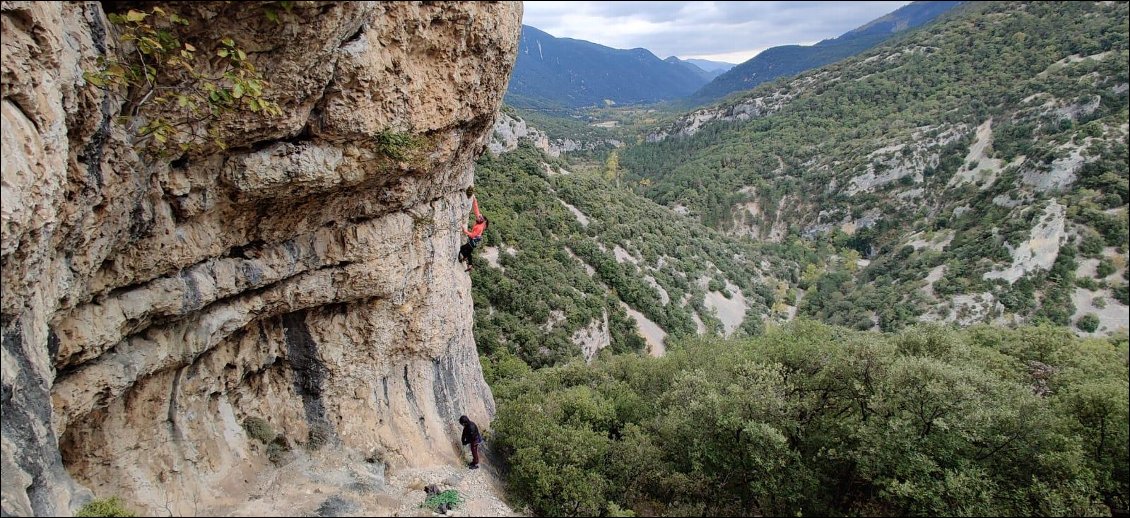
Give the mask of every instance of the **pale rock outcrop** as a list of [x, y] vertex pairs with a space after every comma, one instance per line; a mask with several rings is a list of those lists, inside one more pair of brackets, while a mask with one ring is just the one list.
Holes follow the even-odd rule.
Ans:
[[1010, 243], [1005, 244], [1013, 260], [1011, 266], [998, 270], [989, 271], [982, 275], [984, 279], [1005, 279], [1010, 285], [1031, 271], [1051, 269], [1058, 255], [1060, 247], [1065, 239], [1066, 207], [1053, 200], [1046, 206], [1038, 223], [1032, 228], [1029, 239], [1014, 246]]
[[972, 182], [979, 186], [979, 190], [985, 190], [992, 186], [1001, 172], [1007, 167], [1020, 164], [1025, 160], [1021, 157], [1008, 164], [999, 159], [992, 158], [989, 152], [992, 148], [993, 138], [992, 128], [993, 119], [989, 118], [976, 129], [974, 142], [970, 145], [969, 151], [962, 164], [948, 182], [947, 187], [953, 187], [960, 186], [965, 183]]
[[664, 127], [646, 135], [646, 142], [661, 142], [670, 137], [678, 137], [683, 138], [692, 136], [708, 123], [715, 121], [743, 121], [763, 117], [779, 111], [783, 107], [795, 96], [783, 91], [778, 91], [766, 96], [748, 99], [728, 106], [719, 106], [701, 109], [695, 111], [676, 120]]
[[[207, 43], [230, 35], [272, 84], [266, 95], [281, 105], [283, 116], [271, 118], [226, 115], [214, 122], [228, 149], [203, 145], [172, 161], [139, 157], [131, 129], [116, 122], [122, 102], [85, 83], [81, 75], [120, 43], [99, 2], [3, 2], [3, 70], [2, 349], [3, 359], [2, 510], [5, 515], [67, 515], [92, 496], [118, 495], [144, 514], [197, 512], [210, 498], [244, 493], [244, 475], [264, 467], [262, 456], [241, 425], [249, 416], [264, 419], [292, 445], [328, 442], [398, 467], [460, 462], [457, 417], [466, 413], [485, 426], [494, 414], [494, 401], [481, 373], [469, 319], [470, 281], [455, 259], [470, 203], [464, 191], [473, 183], [473, 161], [485, 146], [513, 65], [522, 18], [520, 3], [299, 2], [275, 24], [260, 13], [263, 3], [183, 2], [161, 4], [190, 21], [188, 38], [208, 53]], [[388, 135], [406, 136], [410, 144], [402, 156], [391, 156], [380, 145]]]
[[581, 149], [581, 144], [571, 139], [557, 139], [551, 141], [547, 134], [527, 124], [525, 120], [517, 118], [502, 112], [496, 120], [492, 130], [492, 135], [488, 143], [488, 148], [492, 153], [499, 154], [515, 150], [521, 141], [528, 141], [551, 157], [558, 157], [564, 152], [575, 151]]
[[598, 138], [580, 141], [570, 138], [552, 138], [545, 132], [528, 124], [525, 120], [502, 111], [495, 121], [487, 146], [492, 153], [500, 154], [515, 150], [521, 141], [529, 142], [535, 147], [551, 157], [558, 157], [566, 153], [580, 151], [623, 147], [623, 143], [615, 139], [607, 138], [602, 139]]
[[781, 110], [802, 93], [810, 89], [821, 81], [838, 81], [839, 77], [830, 77], [830, 72], [821, 72], [796, 78], [778, 90], [759, 97], [753, 97], [700, 109], [683, 116], [648, 134], [645, 138], [646, 142], [661, 142], [669, 138], [684, 138], [692, 136], [709, 123], [716, 121], [730, 122], [751, 120], [768, 116]]
[[653, 357], [662, 357], [666, 351], [666, 341], [667, 333], [657, 324], [648, 318], [642, 313], [621, 302], [622, 307], [637, 324], [637, 328], [641, 336], [644, 337], [647, 347], [648, 354]]
[[581, 348], [583, 356], [587, 362], [591, 362], [600, 350], [605, 348], [611, 345], [611, 337], [609, 319], [609, 315], [605, 309], [601, 320], [593, 320], [586, 326], [574, 332], [571, 338], [573, 342], [578, 344]]

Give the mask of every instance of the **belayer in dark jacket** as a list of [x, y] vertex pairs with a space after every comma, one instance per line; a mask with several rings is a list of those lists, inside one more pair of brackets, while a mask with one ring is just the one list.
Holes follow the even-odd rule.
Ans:
[[469, 445], [472, 455], [472, 461], [468, 468], [472, 469], [478, 469], [479, 465], [479, 451], [478, 453], [479, 444], [483, 442], [481, 434], [477, 425], [464, 415], [459, 418], [459, 423], [463, 425], [462, 442], [463, 445]]

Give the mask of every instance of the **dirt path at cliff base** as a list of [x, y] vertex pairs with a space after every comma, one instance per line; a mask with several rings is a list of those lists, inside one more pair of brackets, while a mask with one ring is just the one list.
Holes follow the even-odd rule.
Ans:
[[[317, 452], [295, 451], [288, 454], [276, 468], [268, 464], [253, 481], [234, 481], [230, 501], [200, 505], [200, 516], [441, 516], [421, 506], [426, 497], [424, 487], [433, 483], [441, 490], [456, 489], [464, 502], [445, 516], [521, 516], [502, 500], [503, 491], [497, 470], [489, 467], [484, 460], [482, 469], [470, 470], [463, 466], [441, 465], [418, 468], [387, 468], [383, 463], [367, 461], [360, 453], [340, 448], [327, 448]], [[250, 493], [244, 493], [249, 483], [252, 489]]]

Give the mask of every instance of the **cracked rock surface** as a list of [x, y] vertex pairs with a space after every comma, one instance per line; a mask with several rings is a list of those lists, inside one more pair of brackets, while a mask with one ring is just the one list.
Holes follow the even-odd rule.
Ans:
[[[92, 497], [118, 496], [142, 514], [191, 513], [203, 502], [248, 491], [254, 474], [270, 466], [263, 448], [242, 426], [249, 417], [265, 420], [281, 444], [299, 448], [323, 442], [403, 469], [459, 462], [457, 418], [464, 413], [488, 423], [495, 411], [472, 338], [470, 282], [455, 258], [471, 203], [464, 192], [473, 182], [473, 161], [484, 148], [512, 69], [520, 28], [520, 2], [301, 2], [277, 24], [258, 14], [256, 2], [170, 2], [160, 4], [189, 20], [192, 42], [232, 37], [272, 86], [266, 95], [282, 107], [282, 117], [222, 117], [214, 123], [227, 149], [204, 146], [164, 161], [138, 156], [132, 132], [115, 118], [129, 108], [81, 78], [102, 55], [122, 46], [100, 2], [4, 2], [3, 10], [2, 382], [2, 511], [14, 515], [68, 515]], [[392, 154], [382, 145], [391, 134], [404, 138], [409, 148]]]

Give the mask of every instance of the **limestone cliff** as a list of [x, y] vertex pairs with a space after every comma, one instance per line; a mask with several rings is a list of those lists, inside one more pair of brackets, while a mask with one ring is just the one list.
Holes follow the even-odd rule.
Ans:
[[[284, 109], [281, 118], [227, 118], [217, 123], [228, 149], [200, 148], [172, 160], [148, 160], [136, 152], [135, 133], [116, 119], [128, 107], [82, 80], [98, 58], [121, 44], [100, 2], [3, 2], [2, 424], [3, 513], [17, 515], [70, 514], [91, 495], [119, 495], [147, 514], [194, 512], [200, 502], [240, 493], [245, 474], [263, 466], [241, 424], [249, 417], [263, 418], [295, 445], [324, 441], [365, 453], [396, 467], [458, 461], [458, 415], [489, 423], [495, 405], [481, 372], [471, 330], [470, 280], [455, 258], [470, 205], [465, 191], [473, 182], [473, 160], [484, 148], [513, 66], [520, 29], [521, 3], [437, 2], [295, 2], [294, 10], [277, 23], [254, 11], [262, 2], [170, 2], [163, 5], [190, 21], [197, 42], [233, 37], [272, 85], [267, 95]], [[415, 149], [405, 157], [383, 155], [379, 141], [389, 134], [408, 135]]]

